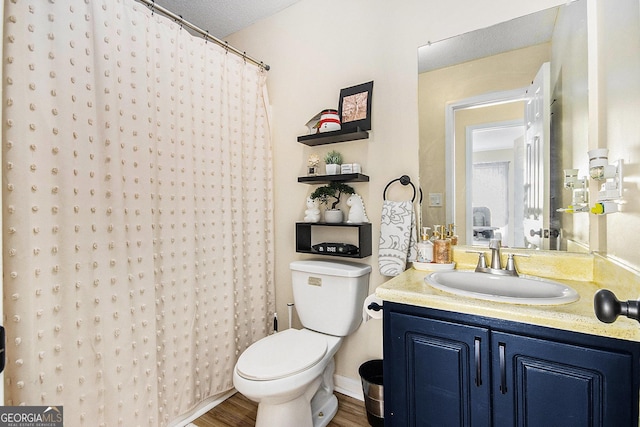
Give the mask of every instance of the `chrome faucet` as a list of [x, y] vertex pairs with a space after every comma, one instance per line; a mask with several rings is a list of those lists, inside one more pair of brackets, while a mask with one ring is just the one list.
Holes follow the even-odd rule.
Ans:
[[501, 240], [497, 239], [491, 239], [489, 245], [489, 250], [490, 248], [492, 253], [491, 258], [491, 269], [496, 270], [502, 270], [501, 253]]
[[[514, 256], [516, 254], [509, 253], [506, 265], [504, 269], [502, 268], [501, 251], [501, 241], [498, 239], [491, 239], [488, 248], [492, 250], [490, 267], [487, 267], [485, 253], [479, 251], [479, 257], [475, 272], [500, 275], [519, 276], [515, 265]], [[525, 257], [529, 255], [521, 255]]]

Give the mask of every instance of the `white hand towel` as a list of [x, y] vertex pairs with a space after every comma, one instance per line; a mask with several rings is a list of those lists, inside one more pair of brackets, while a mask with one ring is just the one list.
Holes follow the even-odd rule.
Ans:
[[416, 254], [416, 247], [417, 237], [413, 205], [413, 201], [406, 201], [400, 202], [385, 200], [382, 207], [381, 230], [379, 246], [379, 270], [382, 275], [389, 276], [396, 276], [405, 270], [407, 262], [411, 262], [415, 260]]

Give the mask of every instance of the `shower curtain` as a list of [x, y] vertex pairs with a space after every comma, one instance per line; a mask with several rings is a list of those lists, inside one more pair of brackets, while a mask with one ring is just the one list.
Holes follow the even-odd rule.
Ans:
[[6, 405], [63, 405], [66, 426], [159, 426], [170, 424], [208, 398], [232, 388], [232, 371], [239, 354], [254, 341], [266, 335], [274, 312], [272, 187], [271, 150], [264, 71], [210, 42], [190, 35], [184, 28], [131, 0], [13, 0], [5, 2], [3, 77], [3, 217], [5, 324], [7, 330]]

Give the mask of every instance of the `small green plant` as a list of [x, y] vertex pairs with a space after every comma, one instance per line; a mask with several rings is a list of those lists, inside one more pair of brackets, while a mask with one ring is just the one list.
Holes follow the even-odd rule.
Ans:
[[342, 155], [338, 152], [335, 150], [333, 150], [325, 154], [324, 160], [326, 164], [334, 164], [341, 165], [342, 163]]
[[344, 194], [352, 194], [356, 191], [350, 186], [341, 182], [337, 182], [333, 181], [327, 185], [318, 188], [309, 196], [313, 199], [318, 199], [323, 204], [328, 205], [331, 198], [336, 200], [332, 202], [330, 210], [336, 209], [337, 204], [340, 202], [340, 197]]

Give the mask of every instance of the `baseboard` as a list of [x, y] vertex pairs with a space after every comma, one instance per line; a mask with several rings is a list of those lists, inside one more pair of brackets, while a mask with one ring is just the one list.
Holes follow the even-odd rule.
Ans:
[[169, 423], [167, 427], [186, 427], [193, 426], [192, 422], [212, 409], [224, 401], [231, 396], [236, 393], [235, 388], [228, 391], [204, 400], [195, 408], [188, 413], [177, 419]]
[[364, 402], [364, 398], [361, 381], [346, 377], [337, 375], [334, 375], [334, 387], [335, 391], [359, 400]]
[[[188, 427], [190, 423], [218, 405], [236, 392], [233, 388], [232, 390], [204, 401], [196, 408], [187, 415], [178, 420], [171, 422], [168, 427]], [[364, 398], [361, 381], [346, 377], [337, 375], [334, 375], [334, 388], [336, 392], [343, 394], [364, 402]]]

